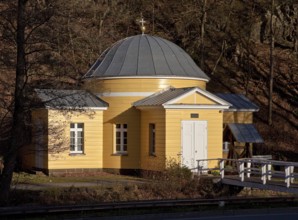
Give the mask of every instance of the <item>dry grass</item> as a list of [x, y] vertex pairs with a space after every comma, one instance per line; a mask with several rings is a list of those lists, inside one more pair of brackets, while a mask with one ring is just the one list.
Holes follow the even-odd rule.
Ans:
[[[158, 173], [152, 173], [148, 172], [144, 178], [133, 177], [103, 173], [94, 176], [74, 177], [51, 177], [36, 175], [20, 173], [14, 175], [14, 183], [18, 183], [37, 184], [47, 184], [51, 182], [53, 186], [40, 190], [13, 190], [11, 198], [8, 205], [53, 205], [92, 204], [106, 202], [135, 201], [142, 200], [175, 199], [198, 198], [217, 198], [223, 196], [243, 196], [260, 197], [281, 196], [285, 194], [262, 190], [240, 190], [243, 188], [228, 186], [213, 182], [212, 178], [192, 178], [192, 173], [187, 168], [181, 167], [173, 162], [166, 171]], [[88, 182], [102, 181], [109, 184], [104, 184], [95, 186], [83, 187], [76, 187], [69, 185], [69, 187], [55, 187], [55, 183]]]
[[81, 173], [77, 173], [72, 175], [73, 176], [48, 176], [41, 174], [31, 174], [22, 172], [18, 172], [13, 174], [13, 184], [25, 183], [29, 184], [40, 183], [57, 183], [78, 182], [87, 182], [98, 181], [103, 180], [103, 181], [107, 180], [116, 181], [118, 180], [123, 181], [142, 181], [142, 179], [140, 178], [130, 176], [118, 175], [108, 173], [104, 172], [88, 173], [88, 175], [85, 175]]
[[123, 176], [104, 173], [100, 175], [81, 178], [82, 177], [51, 177], [20, 173], [14, 175], [14, 183], [39, 184], [54, 183], [51, 185], [55, 186], [55, 183], [86, 182], [103, 181], [112, 183], [89, 187], [76, 187], [72, 186], [68, 187], [50, 187], [43, 190], [33, 190], [28, 193], [28, 191], [18, 190], [13, 191], [13, 195], [10, 203], [15, 205], [26, 204], [44, 204], [48, 205], [71, 204], [88, 204], [104, 202], [131, 201], [157, 199], [171, 199], [194, 198], [201, 197], [200, 190], [200, 184], [199, 179], [193, 179], [191, 173], [188, 169], [181, 167], [177, 164], [172, 164], [166, 171], [152, 175], [147, 175], [146, 178], [142, 178]]

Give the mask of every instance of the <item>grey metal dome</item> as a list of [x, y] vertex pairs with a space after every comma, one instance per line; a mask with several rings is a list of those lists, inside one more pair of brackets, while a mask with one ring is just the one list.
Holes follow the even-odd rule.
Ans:
[[88, 71], [84, 78], [95, 77], [131, 77], [135, 78], [142, 77], [169, 77], [198, 78], [209, 82], [209, 77], [198, 67], [190, 56], [181, 48], [175, 44], [169, 41], [159, 37], [147, 35], [137, 35], [123, 39], [117, 42], [110, 48], [106, 50]]

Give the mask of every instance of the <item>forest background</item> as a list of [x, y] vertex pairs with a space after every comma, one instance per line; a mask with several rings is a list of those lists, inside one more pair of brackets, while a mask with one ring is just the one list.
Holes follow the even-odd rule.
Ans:
[[[81, 78], [100, 55], [104, 51], [120, 39], [141, 33], [138, 20], [142, 17], [146, 20], [146, 33], [167, 39], [182, 47], [211, 78], [206, 88], [212, 92], [227, 92], [244, 94], [261, 108], [255, 115], [255, 123], [266, 143], [255, 146], [258, 154], [272, 154], [275, 159], [298, 161], [297, 132], [298, 122], [298, 0], [158, 0], [72, 0], [68, 1], [58, 0], [0, 0], [0, 155], [4, 155], [7, 178], [0, 177], [0, 193], [5, 192], [11, 178], [10, 174], [17, 163], [17, 150], [30, 141], [30, 111], [35, 105], [33, 94], [34, 88], [77, 89], [82, 83]], [[273, 83], [273, 92], [270, 94], [270, 78]], [[272, 100], [272, 111], [268, 111], [270, 100]]]

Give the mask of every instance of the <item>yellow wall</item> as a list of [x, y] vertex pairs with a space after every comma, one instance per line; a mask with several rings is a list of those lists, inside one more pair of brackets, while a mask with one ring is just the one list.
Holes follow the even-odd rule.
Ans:
[[[208, 131], [207, 132], [208, 158], [222, 158], [222, 153], [223, 127], [222, 123], [223, 123], [222, 113], [218, 110], [205, 110], [187, 109], [183, 110], [179, 109], [166, 109], [166, 151], [167, 159], [174, 158], [180, 160], [181, 148], [181, 120], [192, 120], [207, 121], [207, 127]], [[190, 113], [199, 113], [199, 119], [190, 118]], [[209, 166], [215, 166], [218, 164], [210, 163]]]
[[[103, 117], [103, 130], [104, 134], [103, 139], [103, 157], [104, 159], [103, 164], [104, 168], [113, 168], [117, 169], [121, 168], [126, 169], [139, 169], [140, 165], [140, 161], [139, 157], [140, 153], [140, 114], [139, 110], [135, 109], [131, 104], [132, 103], [142, 98], [143, 97], [100, 97], [104, 100], [109, 103], [109, 107], [107, 111], [104, 112]], [[123, 155], [115, 154], [115, 124], [128, 124], [128, 146], [127, 155]]]
[[[104, 112], [103, 127], [104, 136], [103, 139], [103, 167], [106, 168], [140, 169], [141, 165], [140, 154], [141, 142], [140, 111], [132, 107], [132, 103], [146, 97], [140, 93], [140, 96], [122, 96], [118, 97], [108, 96], [100, 96], [100, 98], [109, 103], [109, 108]], [[191, 79], [186, 79], [138, 78], [121, 79], [112, 78], [108, 79], [99, 79], [85, 80], [84, 84], [84, 88], [94, 93], [104, 93], [115, 92], [119, 93], [123, 92], [157, 92], [170, 86], [178, 88], [183, 87], [199, 87], [205, 89], [206, 83], [205, 81]], [[115, 155], [115, 124], [119, 124], [128, 124], [128, 150], [127, 155]]]
[[[160, 107], [156, 108], [142, 109], [141, 112], [141, 150], [140, 154], [141, 162], [141, 169], [148, 170], [165, 170], [165, 157], [166, 159], [165, 150], [165, 110]], [[155, 124], [156, 143], [155, 146], [155, 156], [149, 154], [149, 124], [151, 123]]]
[[160, 90], [168, 88], [170, 86], [177, 88], [188, 87], [199, 87], [205, 90], [206, 86], [206, 82], [205, 81], [190, 79], [173, 79], [167, 78], [169, 79], [155, 78], [157, 79], [151, 78], [142, 78], [120, 79], [112, 78], [110, 79], [92, 79], [84, 81], [84, 88], [85, 88], [95, 93], [110, 92], [156, 92]]
[[226, 123], [253, 123], [253, 113], [251, 112], [224, 112], [223, 115], [223, 122]]
[[[21, 148], [20, 153], [19, 155], [21, 159], [22, 167], [25, 169], [29, 169], [29, 170], [34, 168], [47, 169], [48, 165], [47, 160], [48, 157], [47, 152], [48, 138], [47, 134], [48, 120], [48, 110], [46, 109], [34, 109], [31, 114], [32, 132], [32, 137], [31, 144]], [[42, 163], [38, 166], [36, 163], [36, 154], [38, 154], [43, 157], [41, 159]]]
[[192, 93], [194, 94], [191, 94], [183, 98], [182, 98], [175, 103], [176, 104], [180, 103], [187, 104], [205, 104], [207, 105], [218, 104], [216, 103], [212, 100], [202, 95], [197, 93]]
[[[102, 126], [102, 118], [103, 110], [88, 110], [84, 111], [64, 110], [49, 110], [49, 154], [48, 169], [65, 169], [88, 168], [102, 168], [103, 163], [102, 148], [102, 139], [103, 135]], [[77, 123], [84, 123], [84, 154], [70, 155], [70, 148], [69, 144], [70, 138], [70, 122]]]

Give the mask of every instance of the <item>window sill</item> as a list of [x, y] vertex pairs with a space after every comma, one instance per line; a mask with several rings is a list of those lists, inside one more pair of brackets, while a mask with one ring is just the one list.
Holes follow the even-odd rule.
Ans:
[[152, 157], [157, 157], [155, 153], [150, 153], [149, 156]]
[[69, 156], [85, 156], [87, 154], [83, 153], [69, 153]]
[[117, 152], [115, 153], [114, 153], [110, 156], [128, 156], [128, 153], [124, 152]]

